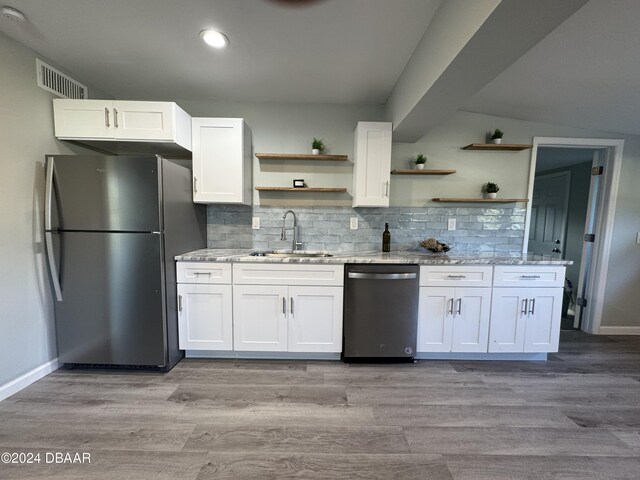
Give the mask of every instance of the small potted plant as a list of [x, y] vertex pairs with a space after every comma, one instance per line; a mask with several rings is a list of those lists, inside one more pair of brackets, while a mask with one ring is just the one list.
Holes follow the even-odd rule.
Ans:
[[483, 186], [483, 190], [485, 194], [485, 198], [491, 199], [495, 199], [499, 190], [499, 186], [496, 183], [492, 182], [488, 182]]
[[422, 153], [418, 153], [414, 161], [416, 169], [421, 170], [423, 170], [427, 160], [426, 155], [425, 157]]
[[504, 133], [503, 131], [497, 128], [496, 128], [492, 134], [491, 137], [493, 143], [496, 144], [501, 144]]
[[323, 140], [324, 139], [319, 139], [314, 137], [312, 143], [312, 154], [314, 155], [318, 155], [322, 152], [324, 151], [325, 147]]

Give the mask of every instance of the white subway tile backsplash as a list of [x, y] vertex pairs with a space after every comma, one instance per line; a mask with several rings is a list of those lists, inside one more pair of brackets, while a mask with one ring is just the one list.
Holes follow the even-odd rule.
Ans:
[[[433, 237], [454, 245], [455, 253], [486, 252], [494, 251], [518, 253], [522, 248], [524, 233], [525, 208], [493, 208], [409, 207], [374, 208], [324, 207], [294, 207], [300, 227], [300, 239], [305, 249], [316, 250], [349, 251], [379, 250], [381, 246], [381, 237], [385, 222], [389, 223], [392, 239], [392, 248], [396, 250], [422, 250], [418, 243], [425, 238]], [[234, 248], [277, 249], [290, 248], [290, 240], [281, 242], [280, 238], [284, 208], [255, 206], [209, 205], [207, 209], [207, 219], [208, 247], [213, 248]], [[447, 231], [447, 221], [450, 217], [457, 219], [457, 231]], [[261, 230], [251, 230], [252, 217], [261, 217]], [[350, 217], [358, 217], [359, 230], [349, 230]], [[286, 224], [289, 228], [292, 222], [289, 217]]]

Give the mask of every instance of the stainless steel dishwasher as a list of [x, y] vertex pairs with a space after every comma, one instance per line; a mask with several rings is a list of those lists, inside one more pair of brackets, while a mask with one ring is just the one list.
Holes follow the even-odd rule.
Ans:
[[412, 361], [416, 351], [419, 284], [419, 267], [415, 265], [399, 264], [347, 264], [345, 270], [344, 327], [344, 342], [343, 357], [346, 362], [391, 360], [398, 361]]

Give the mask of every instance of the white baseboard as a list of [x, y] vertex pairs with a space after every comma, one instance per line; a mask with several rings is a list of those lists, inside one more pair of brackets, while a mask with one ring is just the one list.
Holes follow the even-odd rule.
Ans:
[[603, 335], [640, 335], [640, 326], [600, 326], [598, 334]]
[[56, 358], [39, 366], [17, 378], [3, 385], [0, 385], [0, 402], [23, 389], [52, 372], [58, 369], [59, 365], [57, 357]]

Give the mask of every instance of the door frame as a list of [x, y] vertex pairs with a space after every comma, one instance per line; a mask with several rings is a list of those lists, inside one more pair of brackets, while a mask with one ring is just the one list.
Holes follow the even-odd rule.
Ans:
[[575, 148], [602, 149], [606, 150], [602, 183], [601, 200], [596, 209], [596, 234], [592, 258], [592, 280], [586, 293], [588, 304], [584, 314], [584, 320], [582, 324], [582, 330], [594, 334], [599, 334], [601, 324], [604, 302], [615, 211], [624, 144], [624, 139], [578, 138], [550, 137], [534, 137], [531, 156], [528, 184], [528, 202], [526, 207], [525, 226], [523, 244], [523, 253], [527, 253], [530, 225], [532, 200], [538, 147]]

